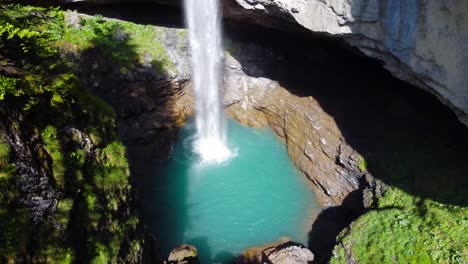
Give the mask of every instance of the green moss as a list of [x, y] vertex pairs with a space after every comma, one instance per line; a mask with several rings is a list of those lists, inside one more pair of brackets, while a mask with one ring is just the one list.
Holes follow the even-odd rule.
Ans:
[[2, 76], [0, 76], [0, 101], [3, 100], [6, 94], [14, 94], [15, 92], [18, 81], [18, 79], [17, 78], [13, 78]]
[[0, 141], [0, 169], [5, 168], [8, 166], [9, 162], [10, 153], [10, 149], [9, 145]]
[[365, 157], [360, 156], [358, 162], [358, 166], [359, 170], [363, 173], [366, 173], [367, 171], [367, 163], [365, 159], [363, 158]]
[[128, 22], [97, 17], [87, 18], [81, 16], [80, 27], [70, 25], [66, 27], [64, 37], [56, 43], [60, 48], [68, 52], [78, 53], [95, 48], [100, 50], [104, 56], [109, 58], [120, 65], [121, 71], [126, 72], [128, 68], [131, 68], [139, 64], [143, 65], [148, 63], [161, 73], [167, 74], [169, 70], [176, 70], [173, 64], [168, 57], [164, 45], [158, 40], [157, 35], [162, 33], [162, 30], [158, 30], [154, 27], [149, 25], [140, 25]]
[[114, 141], [109, 144], [104, 148], [98, 151], [98, 160], [99, 166], [96, 168], [95, 179], [96, 186], [99, 188], [107, 191], [120, 189], [124, 189], [128, 187], [128, 177], [130, 173], [129, 170], [128, 162], [126, 158], [126, 149], [120, 142]]
[[[0, 100], [8, 104], [13, 111], [21, 113], [27, 126], [20, 126], [32, 135], [40, 135], [40, 142], [36, 145], [37, 139], [27, 143], [33, 145], [33, 156], [38, 158], [41, 169], [50, 169], [62, 195], [55, 212], [35, 229], [36, 233], [32, 234], [28, 211], [14, 203], [20, 195], [11, 176], [10, 151], [9, 146], [0, 141], [0, 231], [0, 259], [14, 263], [28, 256], [42, 263], [72, 263], [74, 258], [73, 252], [82, 252], [81, 260], [99, 263], [116, 263], [120, 248], [124, 240], [135, 232], [137, 220], [119, 210], [130, 197], [129, 169], [125, 148], [117, 136], [115, 111], [106, 103], [85, 89], [76, 74], [81, 62], [69, 58], [81, 58], [80, 52], [93, 52], [113, 65], [129, 70], [136, 65], [153, 63], [162, 72], [173, 67], [157, 37], [161, 32], [150, 26], [143, 26], [116, 20], [105, 20], [100, 17], [83, 19], [79, 28], [65, 25], [64, 12], [54, 9], [0, 4]], [[93, 148], [85, 151], [81, 136], [59, 132], [57, 128], [66, 126], [76, 128], [92, 140]], [[63, 241], [64, 233], [67, 240]], [[76, 56], [70, 56], [74, 51]]]
[[[353, 256], [361, 263], [464, 263], [468, 261], [466, 254], [466, 245], [468, 245], [468, 235], [465, 230], [468, 222], [468, 208], [446, 205], [429, 200], [421, 200], [396, 188], [390, 188], [380, 201], [378, 210], [373, 210], [362, 216], [351, 225], [351, 232], [342, 239], [342, 243], [351, 245]], [[340, 254], [333, 259], [331, 263], [344, 263]], [[338, 253], [343, 249], [337, 247]]]
[[96, 254], [94, 258], [92, 259], [91, 263], [94, 264], [105, 264], [110, 263], [110, 259], [109, 254], [107, 247], [103, 245], [104, 244], [98, 242], [98, 243], [95, 244], [95, 250]]
[[70, 212], [73, 206], [74, 200], [69, 198], [59, 201], [59, 202], [57, 206], [57, 210], [54, 216], [54, 217], [59, 225], [60, 224], [62, 227], [66, 227], [68, 223], [70, 215]]
[[43, 146], [51, 158], [52, 162], [52, 172], [55, 180], [58, 185], [63, 188], [64, 186], [64, 177], [66, 169], [64, 162], [64, 158], [63, 155], [58, 138], [57, 131], [55, 127], [49, 125], [41, 132], [41, 136], [44, 144]]
[[63, 248], [59, 246], [53, 245], [48, 245], [41, 253], [44, 257], [46, 263], [52, 263], [69, 264], [73, 263], [73, 253], [71, 249], [72, 248]]
[[178, 50], [181, 51], [187, 48], [188, 39], [187, 36], [187, 30], [180, 30], [178, 33]]
[[93, 191], [92, 187], [90, 185], [86, 184], [85, 187], [85, 193], [84, 193], [87, 205], [87, 209], [91, 212], [95, 210], [96, 208], [96, 203], [97, 199], [96, 195]]
[[75, 151], [70, 153], [70, 159], [72, 162], [75, 168], [82, 168], [85, 166], [85, 162], [86, 156], [85, 151], [82, 149], [78, 149]]

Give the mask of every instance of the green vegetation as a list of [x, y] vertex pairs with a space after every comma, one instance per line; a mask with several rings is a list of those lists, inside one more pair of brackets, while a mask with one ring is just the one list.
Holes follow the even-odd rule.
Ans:
[[175, 67], [169, 59], [165, 51], [163, 44], [158, 41], [157, 34], [163, 33], [161, 29], [157, 29], [148, 25], [139, 25], [132, 23], [123, 21], [108, 19], [106, 20], [101, 17], [79, 17], [79, 25], [69, 25], [65, 26], [64, 34], [62, 39], [57, 42], [58, 46], [68, 52], [77, 53], [81, 53], [91, 49], [97, 49], [106, 57], [110, 58], [121, 67], [121, 72], [125, 73], [129, 69], [139, 64], [143, 65], [148, 64], [152, 66], [160, 72], [167, 74], [169, 70], [174, 71]]
[[360, 263], [468, 263], [468, 233], [466, 232], [468, 224], [468, 213], [466, 193], [468, 165], [464, 159], [467, 154], [464, 146], [443, 135], [439, 137], [437, 133], [424, 133], [424, 126], [420, 131], [403, 131], [399, 134], [394, 132], [390, 135], [382, 134], [383, 142], [393, 142], [382, 147], [377, 146], [370, 152], [373, 154], [359, 160], [358, 166], [361, 171], [369, 171], [389, 186], [383, 197], [378, 198], [377, 206], [353, 222], [349, 230], [345, 230], [338, 238], [339, 243], [335, 248], [335, 254], [330, 263], [345, 263], [345, 256], [350, 255]]
[[8, 180], [9, 176], [14, 172], [15, 168], [14, 164], [9, 163], [10, 159], [10, 148], [8, 144], [4, 143], [0, 140], [0, 184], [2, 180]]
[[363, 173], [366, 173], [367, 171], [367, 163], [365, 159], [361, 156], [360, 155], [358, 162], [358, 166], [359, 170]]
[[97, 187], [106, 191], [116, 191], [111, 188], [117, 187], [121, 189], [129, 187], [128, 182], [128, 177], [130, 173], [128, 163], [125, 157], [126, 150], [124, 146], [119, 142], [114, 141], [110, 143], [104, 148], [97, 151], [98, 154], [97, 159], [98, 163], [95, 170], [96, 174], [94, 175], [95, 181]]
[[187, 30], [180, 30], [178, 33], [178, 50], [181, 51], [187, 48], [188, 40], [187, 34]]
[[41, 136], [44, 143], [44, 149], [46, 150], [52, 161], [52, 173], [55, 180], [58, 185], [63, 188], [64, 184], [64, 176], [66, 168], [64, 164], [64, 159], [58, 138], [57, 131], [55, 127], [51, 126], [48, 126], [42, 131]]
[[[340, 239], [342, 243], [352, 245], [353, 256], [361, 263], [466, 263], [467, 259], [466, 252], [466, 245], [468, 245], [468, 236], [465, 231], [468, 223], [468, 208], [446, 205], [429, 200], [422, 200], [406, 193], [396, 188], [390, 188], [379, 201], [378, 210], [373, 210], [364, 215], [351, 225], [351, 232]], [[344, 263], [344, 249], [339, 247], [338, 256], [330, 263]]]
[[0, 168], [3, 168], [7, 166], [9, 159], [10, 153], [10, 149], [9, 145], [4, 143], [0, 142]]
[[[54, 210], [41, 223], [35, 224], [34, 234], [31, 229], [31, 220], [28, 209], [20, 206], [17, 201], [21, 194], [15, 184], [15, 166], [10, 163], [11, 148], [6, 144], [0, 141], [0, 231], [0, 259], [14, 263], [27, 256], [37, 263], [71, 263], [77, 260], [75, 256], [79, 252], [80, 261], [96, 263], [118, 263], [122, 253], [121, 246], [139, 244], [135, 234], [138, 222], [132, 214], [131, 199], [130, 173], [125, 148], [116, 133], [115, 112], [109, 105], [89, 92], [77, 76], [78, 70], [89, 65], [81, 65], [81, 61], [72, 58], [85, 57], [87, 52], [97, 51], [99, 55], [109, 56], [112, 65], [130, 68], [140, 64], [157, 61], [163, 69], [172, 69], [162, 46], [152, 42], [157, 32], [151, 27], [95, 17], [83, 18], [78, 27], [66, 24], [66, 13], [54, 8], [40, 8], [27, 6], [0, 4], [0, 111], [0, 116], [5, 124], [0, 126], [0, 134], [5, 129], [31, 137], [22, 139], [39, 161], [37, 165], [41, 172], [51, 177], [60, 199]], [[20, 113], [23, 118], [14, 122], [2, 117], [6, 113]], [[154, 58], [149, 62], [145, 61], [147, 57]], [[136, 255], [131, 248], [129, 254]]]

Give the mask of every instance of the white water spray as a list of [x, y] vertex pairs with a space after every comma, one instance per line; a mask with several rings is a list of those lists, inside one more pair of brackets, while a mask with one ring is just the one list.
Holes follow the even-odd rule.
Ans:
[[189, 37], [192, 61], [193, 80], [196, 102], [196, 125], [197, 133], [194, 145], [195, 152], [201, 157], [203, 163], [220, 163], [230, 158], [232, 154], [226, 145], [226, 122], [223, 111], [222, 102], [222, 94], [220, 89], [222, 85], [222, 58], [223, 56], [221, 38], [221, 22], [219, 0], [185, 0], [185, 12], [189, 30]]

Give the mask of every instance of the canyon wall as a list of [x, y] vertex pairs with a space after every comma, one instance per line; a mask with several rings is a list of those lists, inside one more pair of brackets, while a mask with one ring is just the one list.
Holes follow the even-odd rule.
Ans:
[[[247, 23], [253, 23], [268, 27], [278, 28], [291, 31], [300, 31], [306, 34], [321, 34], [343, 40], [368, 56], [379, 60], [394, 76], [419, 87], [433, 94], [452, 109], [464, 124], [468, 125], [468, 54], [468, 19], [464, 13], [468, 10], [468, 0], [440, 1], [418, 0], [259, 0], [224, 0], [225, 17], [229, 19], [241, 20]], [[95, 0], [73, 1], [56, 0], [50, 2], [89, 2], [93, 3], [130, 2], [123, 0]], [[182, 1], [155, 0], [146, 0], [145, 2], [154, 2], [179, 6]]]

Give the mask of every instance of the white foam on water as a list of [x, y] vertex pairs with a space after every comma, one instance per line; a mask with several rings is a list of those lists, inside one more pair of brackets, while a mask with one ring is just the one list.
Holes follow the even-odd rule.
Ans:
[[196, 139], [193, 145], [194, 151], [200, 156], [202, 164], [218, 164], [226, 161], [235, 156], [229, 149], [226, 142], [226, 122], [223, 110], [222, 101], [222, 64], [223, 58], [221, 24], [221, 18], [219, 0], [185, 0], [185, 15], [189, 30], [189, 38], [191, 54], [192, 68], [192, 74], [196, 103], [196, 111], [195, 115], [196, 125]]

